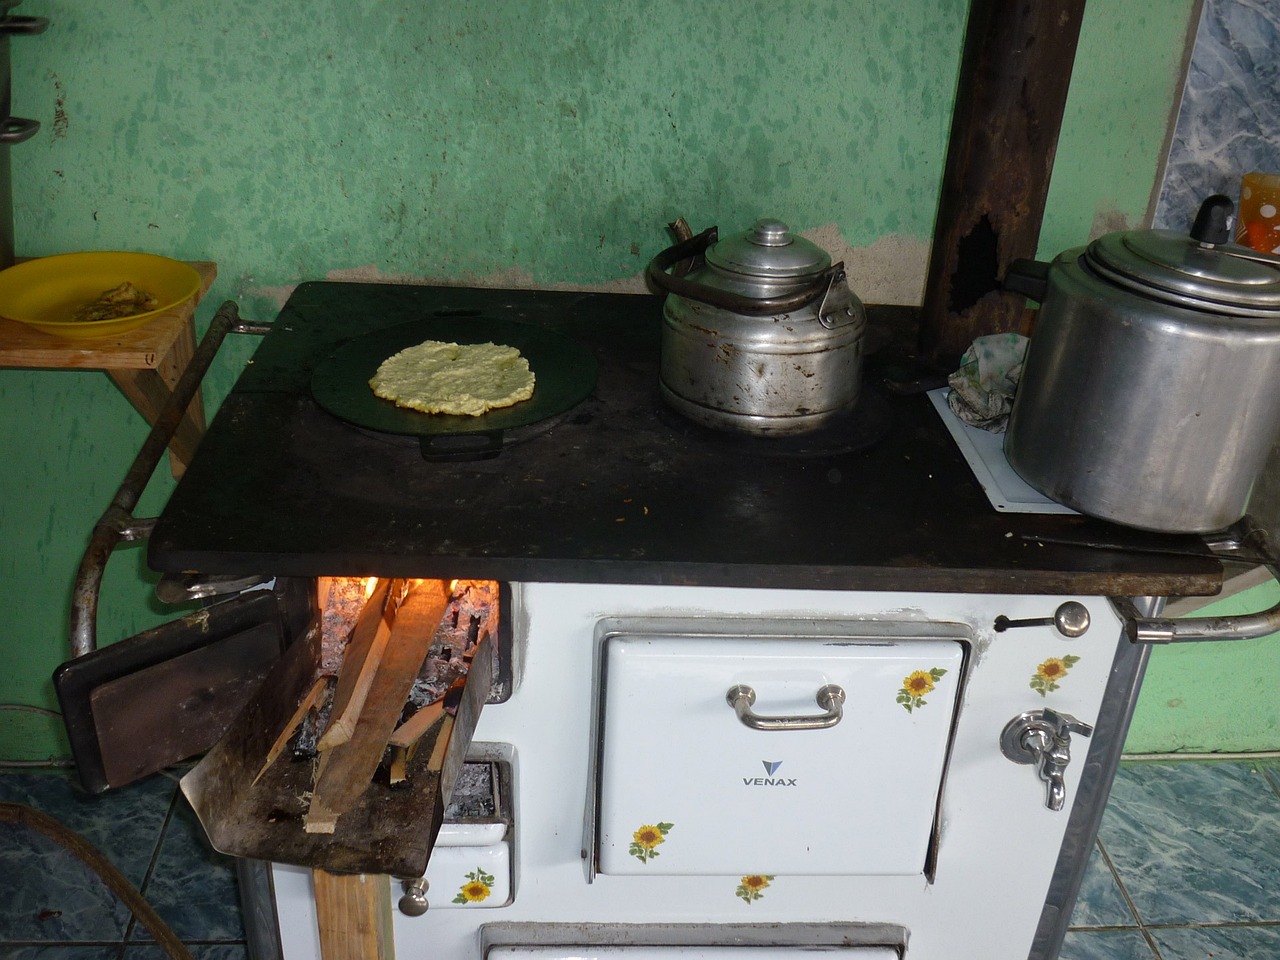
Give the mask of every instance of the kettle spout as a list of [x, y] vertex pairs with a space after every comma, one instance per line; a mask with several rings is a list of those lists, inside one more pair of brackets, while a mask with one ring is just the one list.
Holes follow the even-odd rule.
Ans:
[[684, 217], [680, 217], [667, 225], [677, 242], [682, 242], [691, 239], [694, 233]]
[[[692, 239], [694, 234], [691, 228], [684, 217], [679, 217], [674, 221], [669, 223], [668, 228], [678, 244]], [[673, 275], [680, 277], [686, 276], [694, 269], [696, 262], [696, 257], [691, 257], [676, 263], [672, 271]]]

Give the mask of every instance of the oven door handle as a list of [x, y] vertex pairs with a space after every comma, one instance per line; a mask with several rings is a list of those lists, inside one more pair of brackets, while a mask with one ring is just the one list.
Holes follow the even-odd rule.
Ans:
[[754, 689], [747, 685], [739, 684], [727, 690], [726, 701], [733, 707], [738, 718], [743, 724], [755, 730], [772, 731], [816, 730], [833, 727], [843, 719], [843, 704], [846, 696], [843, 688], [835, 684], [824, 685], [816, 693], [816, 702], [826, 713], [819, 715], [785, 716], [768, 717], [755, 714], [751, 708], [757, 698]]

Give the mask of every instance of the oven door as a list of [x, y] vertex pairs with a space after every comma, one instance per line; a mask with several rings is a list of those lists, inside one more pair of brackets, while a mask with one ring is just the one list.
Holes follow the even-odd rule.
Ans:
[[965, 659], [965, 644], [956, 638], [911, 636], [918, 624], [881, 635], [762, 635], [740, 627], [738, 633], [705, 636], [615, 634], [603, 642], [598, 775], [597, 868], [602, 875], [729, 875], [741, 877], [747, 899], [776, 875], [918, 875], [925, 871]]

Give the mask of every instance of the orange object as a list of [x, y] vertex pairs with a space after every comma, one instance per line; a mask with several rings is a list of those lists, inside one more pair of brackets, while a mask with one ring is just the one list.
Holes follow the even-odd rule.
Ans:
[[1242, 179], [1239, 209], [1236, 232], [1236, 241], [1258, 251], [1270, 253], [1280, 253], [1280, 175], [1254, 172], [1245, 175]]

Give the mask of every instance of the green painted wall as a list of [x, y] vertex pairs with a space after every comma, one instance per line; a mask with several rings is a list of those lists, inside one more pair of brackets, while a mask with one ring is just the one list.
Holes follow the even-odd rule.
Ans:
[[[12, 149], [17, 249], [26, 256], [90, 249], [134, 249], [218, 262], [221, 275], [197, 317], [202, 328], [219, 302], [234, 297], [250, 318], [271, 319], [295, 283], [316, 277], [401, 278], [457, 283], [639, 290], [642, 266], [667, 240], [663, 226], [676, 216], [735, 229], [762, 215], [782, 216], [849, 262], [856, 288], [871, 302], [918, 302], [937, 200], [967, 5], [961, 0], [830, 0], [601, 3], [594, 0], [466, 0], [426, 4], [401, 0], [233, 0], [204, 4], [141, 0], [26, 0], [18, 12], [51, 18], [47, 34], [12, 40], [14, 113], [42, 121], [38, 137]], [[0, 371], [0, 701], [53, 706], [49, 674], [67, 655], [67, 613], [72, 579], [88, 534], [126, 469], [145, 429], [103, 375], [92, 373]], [[1145, 214], [1178, 84], [1191, 0], [1090, 0], [1041, 248], [1044, 254], [1080, 242], [1100, 223], [1139, 223]], [[109, 565], [99, 629], [104, 642], [121, 638], [162, 620], [138, 546], [122, 550]], [[0, 755], [22, 758], [61, 752], [56, 723], [0, 711]], [[207, 384], [212, 411], [251, 352], [252, 343], [238, 339], [223, 349]], [[142, 514], [158, 512], [172, 485], [161, 475], [143, 500]]]
[[[1280, 749], [1280, 712], [1275, 695], [1275, 677], [1280, 665], [1280, 634], [1253, 640], [1216, 643], [1173, 644], [1154, 648], [1142, 687], [1139, 704], [1125, 745], [1130, 753], [1259, 751]], [[1227, 616], [1254, 613], [1280, 603], [1280, 584], [1271, 581], [1217, 601], [1188, 616]]]

